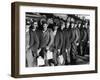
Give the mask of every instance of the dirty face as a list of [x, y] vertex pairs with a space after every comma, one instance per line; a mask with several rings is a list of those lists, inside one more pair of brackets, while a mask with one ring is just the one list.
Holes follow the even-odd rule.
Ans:
[[48, 24], [46, 23], [43, 24], [43, 29], [46, 30], [47, 30], [48, 26]]
[[38, 23], [36, 22], [33, 23], [33, 28], [36, 29], [38, 25]]

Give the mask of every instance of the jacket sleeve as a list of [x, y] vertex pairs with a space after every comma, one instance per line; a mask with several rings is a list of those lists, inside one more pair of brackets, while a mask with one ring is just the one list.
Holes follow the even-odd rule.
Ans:
[[78, 39], [78, 43], [80, 43], [80, 30], [78, 28], [78, 34], [79, 38]]
[[63, 44], [63, 36], [62, 32], [59, 32], [59, 36], [60, 34], [59, 38], [60, 36], [59, 46], [58, 46], [60, 50], [62, 48]]
[[73, 30], [71, 30], [70, 34], [70, 38], [69, 39], [71, 43], [74, 41], [75, 37], [75, 31]]
[[30, 48], [34, 51], [36, 51], [38, 49], [39, 45], [39, 40], [37, 35], [32, 33], [32, 31], [30, 35], [31, 37], [30, 44]]
[[31, 49], [33, 45], [34, 42], [33, 38], [33, 34], [31, 30], [29, 33], [30, 37], [29, 44], [30, 47], [29, 48]]
[[74, 42], [77, 43], [79, 39], [79, 35], [77, 30], [75, 30], [75, 38]]
[[49, 41], [48, 47], [50, 48], [50, 47], [53, 43], [54, 42], [53, 31], [51, 29], [49, 32], [49, 38], [50, 36]]
[[37, 35], [35, 35], [34, 40], [33, 51], [37, 50], [39, 46], [39, 39]]
[[68, 31], [65, 36], [66, 36], [65, 39], [65, 49], [68, 49], [69, 45], [69, 36]]
[[66, 36], [65, 32], [61, 35], [63, 35], [63, 42], [62, 47], [62, 51], [66, 50], [65, 49], [66, 44], [64, 43], [66, 43], [65, 40], [66, 40], [65, 36]]
[[84, 33], [82, 41], [85, 41], [87, 36], [87, 33], [85, 29], [84, 32]]

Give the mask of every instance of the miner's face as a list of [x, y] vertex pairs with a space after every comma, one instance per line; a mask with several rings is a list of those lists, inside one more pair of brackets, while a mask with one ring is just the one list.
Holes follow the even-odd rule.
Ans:
[[43, 25], [43, 29], [46, 30], [47, 30], [48, 26], [48, 24], [46, 23], [44, 24]]
[[66, 24], [66, 28], [69, 28], [70, 24], [70, 22], [67, 22]]
[[64, 22], [61, 26], [62, 30], [63, 29], [65, 28], [65, 24]]
[[33, 28], [36, 29], [38, 25], [38, 23], [36, 22], [33, 23]]
[[74, 28], [74, 23], [71, 23], [71, 28]]

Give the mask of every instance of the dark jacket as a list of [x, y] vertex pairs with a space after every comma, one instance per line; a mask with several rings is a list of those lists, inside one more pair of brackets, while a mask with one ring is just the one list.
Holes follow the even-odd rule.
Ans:
[[90, 35], [90, 31], [88, 27], [87, 29], [87, 41], [89, 41]]
[[79, 43], [80, 37], [80, 32], [78, 28], [75, 28], [75, 36], [76, 38], [74, 42], [77, 43]]
[[37, 30], [36, 32], [38, 37], [39, 43], [39, 47], [37, 48], [41, 48], [42, 42], [42, 38], [43, 40], [42, 35], [42, 31], [41, 30]]
[[82, 34], [80, 34], [81, 38], [81, 42], [86, 42], [88, 39], [88, 34], [86, 28], [82, 28], [80, 33]]
[[75, 43], [76, 44], [78, 42], [79, 38], [79, 36], [76, 28], [72, 28], [74, 29], [71, 29], [70, 33], [71, 32], [70, 34], [72, 35], [69, 37], [71, 43]]
[[82, 42], [81, 41], [81, 32], [80, 28], [77, 28], [79, 39], [78, 38], [78, 43]]
[[65, 29], [64, 32], [63, 36], [64, 34], [64, 44], [63, 44], [65, 49], [67, 49], [71, 47], [71, 39], [70, 41], [71, 34], [71, 30], [69, 29]]
[[51, 33], [53, 33], [51, 29], [47, 29], [47, 31], [45, 32], [42, 31], [41, 34], [41, 40], [40, 47], [43, 48], [48, 47], [46, 46], [50, 47], [52, 45], [53, 39], [53, 34]]
[[75, 31], [76, 30], [72, 29], [71, 28], [70, 33], [69, 39], [71, 43], [73, 43], [75, 39]]
[[54, 38], [54, 42], [53, 45], [55, 49], [61, 49], [63, 44], [63, 33], [62, 35], [61, 31], [57, 31], [57, 32]]
[[39, 39], [37, 35], [37, 32], [35, 31], [30, 30], [29, 32], [30, 36], [30, 42], [29, 40], [30, 49], [34, 52], [35, 50], [36, 52], [39, 46]]

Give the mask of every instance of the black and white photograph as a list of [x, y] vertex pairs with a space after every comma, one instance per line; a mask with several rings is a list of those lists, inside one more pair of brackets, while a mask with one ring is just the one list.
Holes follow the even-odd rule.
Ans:
[[26, 67], [39, 67], [52, 66], [56, 66], [79, 65], [89, 64], [90, 52], [90, 42], [89, 38], [90, 34], [90, 15], [80, 14], [69, 14], [51, 13], [40, 13], [30, 12], [26, 12], [25, 15], [25, 50], [26, 54], [25, 59], [26, 63]]
[[76, 74], [93, 73], [97, 73], [97, 7], [90, 6], [66, 5], [49, 4], [29, 3], [19, 2], [15, 2], [12, 7], [12, 17], [13, 15], [12, 22], [12, 68], [13, 76], [18, 77], [31, 77], [44, 76], [48, 76]]

